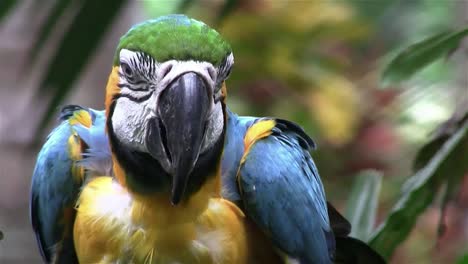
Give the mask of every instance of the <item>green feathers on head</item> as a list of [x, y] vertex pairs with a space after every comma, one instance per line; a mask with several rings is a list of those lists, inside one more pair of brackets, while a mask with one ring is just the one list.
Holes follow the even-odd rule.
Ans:
[[221, 37], [219, 33], [202, 22], [190, 18], [184, 15], [168, 15], [141, 23], [134, 26], [120, 39], [114, 59], [114, 65], [119, 65], [119, 54], [121, 49], [126, 49], [134, 51], [141, 51], [150, 55], [159, 62], [163, 62], [169, 60], [187, 60], [206, 61], [218, 66], [231, 51], [230, 45]]

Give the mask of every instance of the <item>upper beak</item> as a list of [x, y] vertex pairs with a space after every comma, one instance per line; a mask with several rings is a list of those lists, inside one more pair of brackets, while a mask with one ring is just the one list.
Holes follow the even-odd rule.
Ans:
[[189, 72], [180, 76], [176, 79], [164, 90], [160, 96], [158, 106], [159, 116], [162, 122], [160, 130], [163, 144], [166, 149], [166, 154], [170, 171], [173, 177], [172, 182], [172, 187], [171, 202], [175, 205], [179, 203], [182, 198], [186, 188], [189, 177], [197, 161], [203, 141], [205, 130], [205, 125], [210, 107], [210, 99], [209, 91], [205, 82], [202, 77], [193, 72]]

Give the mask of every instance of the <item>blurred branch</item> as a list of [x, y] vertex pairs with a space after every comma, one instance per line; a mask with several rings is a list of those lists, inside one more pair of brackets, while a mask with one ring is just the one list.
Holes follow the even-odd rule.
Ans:
[[[43, 75], [36, 94], [37, 98], [51, 97], [43, 117], [39, 125], [37, 133], [40, 134], [47, 125], [59, 105], [70, 92], [73, 86], [74, 81], [78, 78], [92, 54], [102, 39], [117, 14], [128, 0], [103, 0], [99, 1], [89, 0], [85, 0], [64, 36], [55, 53], [51, 57], [50, 64]], [[51, 24], [56, 27], [60, 21], [55, 18], [48, 18], [40, 32], [47, 35], [50, 31]], [[67, 8], [57, 3], [56, 7], [50, 16], [57, 16]], [[41, 39], [44, 35], [40, 35], [36, 45], [41, 45]], [[61, 0], [67, 3], [68, 0]]]
[[0, 1], [0, 23], [2, 23], [4, 18], [8, 15], [15, 5], [18, 4], [19, 1], [15, 0], [4, 0]]

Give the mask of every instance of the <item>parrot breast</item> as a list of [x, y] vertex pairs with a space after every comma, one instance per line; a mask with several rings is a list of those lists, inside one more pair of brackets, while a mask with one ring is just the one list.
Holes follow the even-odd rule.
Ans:
[[276, 255], [270, 243], [263, 240], [262, 235], [249, 224], [244, 215], [234, 204], [221, 198], [208, 198], [205, 203], [200, 203], [200, 196], [207, 195], [202, 190], [194, 196], [198, 201], [181, 204], [184, 208], [173, 206], [167, 201], [167, 207], [161, 202], [157, 203], [158, 197], [153, 197], [145, 199], [130, 194], [110, 177], [100, 177], [92, 180], [83, 190], [78, 203], [78, 212], [75, 224], [74, 233], [75, 245], [80, 263], [113, 262], [119, 261], [134, 263], [249, 263], [253, 259], [265, 259], [258, 263], [275, 263], [274, 259]]

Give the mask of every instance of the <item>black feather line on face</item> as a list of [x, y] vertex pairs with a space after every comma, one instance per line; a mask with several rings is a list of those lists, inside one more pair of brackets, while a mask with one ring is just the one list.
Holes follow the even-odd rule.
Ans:
[[[154, 80], [155, 78], [156, 63], [154, 59], [149, 55], [143, 52], [138, 52], [136, 55], [139, 63], [134, 62], [136, 63], [134, 65], [138, 72], [142, 77], [148, 81], [150, 80]], [[132, 60], [135, 61], [135, 59]]]
[[[148, 85], [144, 88], [134, 88], [129, 84], [118, 83], [117, 86], [122, 89], [122, 88], [126, 88], [133, 91], [140, 92], [148, 92], [152, 89], [146, 88], [150, 86]], [[143, 81], [138, 82], [140, 83], [135, 84], [135, 86], [147, 83]]]
[[[114, 133], [112, 121], [113, 114], [117, 99], [122, 95], [115, 95], [109, 110], [109, 114], [106, 123], [111, 149], [117, 159], [117, 161], [126, 173], [126, 181], [129, 188], [134, 191], [143, 194], [149, 194], [157, 192], [167, 192], [169, 195], [171, 190], [172, 177], [169, 173], [165, 172], [159, 161], [155, 159], [147, 153], [135, 150], [123, 145]], [[186, 191], [184, 196], [184, 200], [192, 194], [198, 191], [208, 178], [215, 176], [220, 165], [222, 151], [224, 144], [224, 139], [226, 127], [224, 120], [223, 132], [215, 144], [211, 148], [200, 155], [190, 176]], [[223, 103], [223, 112], [225, 116], [225, 106]], [[170, 195], [167, 202], [170, 203]]]
[[216, 79], [214, 94], [214, 99], [216, 103], [220, 100], [224, 99], [219, 92], [222, 87], [223, 82], [229, 77], [233, 65], [232, 63], [228, 63], [229, 60], [228, 60], [231, 55], [232, 54], [228, 54], [223, 60], [219, 66], [218, 67], [218, 75]]
[[128, 94], [119, 94], [118, 98], [127, 98], [132, 101], [138, 103], [144, 102], [150, 98], [151, 98], [152, 94], [152, 92], [141, 97], [134, 97]]
[[[156, 72], [157, 68], [156, 65], [156, 61], [149, 55], [145, 53], [141, 52], [137, 52], [135, 56], [131, 57], [128, 62], [121, 62], [121, 65], [125, 63], [133, 71], [133, 75], [131, 78], [124, 73], [119, 72], [119, 77], [125, 78], [128, 84], [132, 84], [136, 86], [139, 86], [143, 84], [148, 84], [145, 86], [149, 87], [152, 82], [156, 81]], [[126, 85], [127, 88], [134, 90], [148, 90], [148, 88], [132, 88], [131, 85]]]
[[228, 54], [223, 60], [219, 67], [219, 74], [218, 78], [221, 83], [228, 78], [231, 72], [233, 65], [228, 63], [228, 60], [231, 54]]

